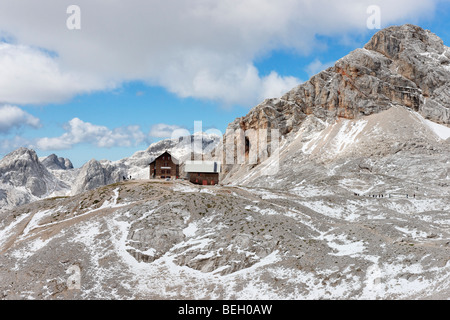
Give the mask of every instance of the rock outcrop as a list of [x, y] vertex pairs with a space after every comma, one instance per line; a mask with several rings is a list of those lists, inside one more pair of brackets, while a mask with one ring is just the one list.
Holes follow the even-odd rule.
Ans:
[[[425, 118], [444, 125], [450, 125], [450, 50], [439, 37], [429, 31], [413, 25], [394, 26], [380, 31], [362, 49], [358, 49], [341, 59], [332, 67], [314, 76], [310, 80], [295, 88], [278, 99], [269, 99], [254, 108], [244, 117], [237, 119], [229, 125], [228, 130], [233, 131], [240, 129], [244, 131], [267, 129], [277, 129], [282, 137], [298, 131], [308, 116], [314, 116], [321, 121], [332, 122], [339, 118], [356, 119], [385, 111], [395, 105], [404, 106], [418, 112]], [[225, 166], [225, 174], [233, 168]], [[265, 161], [263, 156], [258, 163]]]

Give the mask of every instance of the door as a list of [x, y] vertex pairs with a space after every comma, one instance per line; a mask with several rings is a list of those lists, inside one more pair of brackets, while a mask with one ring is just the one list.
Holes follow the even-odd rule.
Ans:
[[208, 184], [207, 180], [203, 180], [203, 185], [205, 186], [209, 185]]

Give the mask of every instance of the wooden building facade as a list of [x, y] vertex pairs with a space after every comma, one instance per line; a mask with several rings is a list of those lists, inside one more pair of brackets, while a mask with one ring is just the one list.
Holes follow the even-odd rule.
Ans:
[[219, 174], [217, 173], [189, 173], [189, 181], [194, 184], [203, 185], [217, 185], [219, 182]]
[[166, 151], [154, 160], [150, 165], [150, 179], [178, 179], [180, 175], [179, 170], [179, 161], [175, 158], [168, 152]]
[[189, 181], [194, 184], [203, 185], [215, 185], [219, 184], [220, 164], [216, 162], [208, 161], [188, 161], [185, 165], [185, 171], [188, 176]]

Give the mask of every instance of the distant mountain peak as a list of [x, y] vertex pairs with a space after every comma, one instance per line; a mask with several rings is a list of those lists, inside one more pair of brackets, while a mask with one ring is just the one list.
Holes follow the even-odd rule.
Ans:
[[67, 170], [72, 169], [74, 168], [72, 163], [69, 159], [61, 157], [56, 156], [58, 155], [53, 154], [46, 157], [41, 160], [41, 161], [44, 166], [48, 169], [55, 170]]
[[39, 162], [38, 157], [35, 151], [31, 149], [23, 147], [21, 147], [6, 155], [2, 160], [7, 161], [5, 160], [12, 159], [28, 159], [32, 161]]

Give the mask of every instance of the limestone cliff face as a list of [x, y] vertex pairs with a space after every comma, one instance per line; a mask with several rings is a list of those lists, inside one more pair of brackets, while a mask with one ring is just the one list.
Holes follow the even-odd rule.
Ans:
[[397, 105], [405, 106], [418, 112], [426, 118], [438, 123], [450, 125], [450, 50], [439, 37], [429, 31], [413, 25], [404, 25], [391, 27], [380, 31], [362, 49], [358, 49], [341, 59], [332, 67], [314, 76], [310, 80], [295, 88], [278, 99], [269, 99], [252, 109], [245, 117], [239, 118], [229, 125], [228, 130], [271, 129], [278, 129], [282, 137], [296, 131], [310, 114], [324, 121], [333, 121], [339, 118], [353, 119], [381, 112]]
[[[393, 27], [377, 33], [365, 47], [367, 49], [381, 54], [391, 61], [391, 69], [392, 73], [411, 83], [411, 94], [414, 90], [414, 96], [418, 98], [413, 100], [419, 102], [412, 105], [418, 108], [420, 113], [427, 118], [433, 121], [444, 124], [450, 124], [450, 87], [449, 83], [450, 77], [450, 49], [444, 45], [442, 40], [436, 35], [419, 27], [410, 25], [406, 25], [401, 27]], [[407, 99], [409, 95], [405, 92], [404, 97]], [[408, 103], [399, 103], [408, 106]]]
[[368, 115], [388, 109], [394, 104], [403, 105], [420, 112], [425, 117], [442, 124], [450, 124], [450, 84], [450, 49], [443, 44], [442, 40], [431, 32], [412, 25], [405, 25], [398, 27], [391, 27], [378, 32], [364, 48], [356, 50], [340, 60], [332, 67], [314, 76], [308, 81], [292, 90], [279, 99], [269, 99], [252, 109], [247, 116], [235, 120], [228, 128], [233, 129], [259, 129], [269, 127], [279, 129], [282, 135], [289, 133], [296, 129], [308, 115], [312, 114], [324, 120], [340, 117], [353, 119], [363, 115]]

